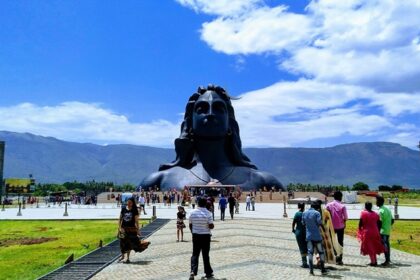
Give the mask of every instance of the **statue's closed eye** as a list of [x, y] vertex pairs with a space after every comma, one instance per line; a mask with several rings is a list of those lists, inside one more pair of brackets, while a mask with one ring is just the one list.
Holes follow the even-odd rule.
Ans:
[[206, 102], [201, 102], [197, 103], [196, 107], [195, 112], [199, 114], [203, 114], [207, 113], [209, 108], [209, 104]]
[[222, 102], [214, 102], [212, 108], [214, 112], [224, 112], [226, 111], [226, 107], [224, 103]]

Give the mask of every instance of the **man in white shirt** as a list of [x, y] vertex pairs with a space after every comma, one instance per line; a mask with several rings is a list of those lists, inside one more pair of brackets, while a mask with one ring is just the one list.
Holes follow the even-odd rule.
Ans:
[[193, 253], [191, 259], [191, 267], [190, 280], [194, 280], [194, 278], [198, 272], [199, 256], [201, 251], [202, 253], [204, 265], [204, 271], [206, 275], [206, 279], [210, 279], [213, 278], [213, 271], [210, 264], [210, 260], [209, 256], [211, 237], [211, 231], [214, 227], [212, 216], [211, 212], [206, 209], [206, 202], [207, 202], [205, 198], [200, 197], [198, 201], [198, 205], [197, 209], [193, 210], [190, 215], [189, 220], [189, 227], [192, 233], [193, 237]]
[[250, 210], [251, 202], [251, 196], [248, 194], [246, 197], [246, 211], [250, 211], [251, 209]]
[[145, 199], [144, 194], [141, 194], [141, 195], [138, 200], [140, 207], [140, 212], [141, 212], [143, 208], [143, 211], [144, 215], [148, 215], [147, 214], [145, 211]]

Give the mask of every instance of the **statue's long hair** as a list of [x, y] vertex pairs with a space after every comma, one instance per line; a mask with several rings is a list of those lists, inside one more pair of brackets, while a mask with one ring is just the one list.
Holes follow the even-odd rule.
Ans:
[[226, 136], [226, 142], [225, 151], [230, 161], [237, 166], [244, 166], [257, 169], [255, 165], [252, 164], [247, 156], [242, 151], [242, 146], [240, 137], [238, 124], [235, 118], [234, 109], [231, 102], [231, 98], [228, 94], [222, 87], [210, 85], [207, 88], [201, 87], [190, 97], [185, 110], [184, 119], [181, 125], [181, 133], [179, 138], [175, 139], [175, 143], [176, 159], [172, 163], [161, 165], [158, 171], [166, 170], [176, 166], [178, 166], [189, 169], [197, 164], [196, 160], [195, 137], [192, 128], [192, 122], [194, 106], [199, 97], [208, 91], [216, 92], [225, 102], [227, 106], [229, 122], [229, 128]]

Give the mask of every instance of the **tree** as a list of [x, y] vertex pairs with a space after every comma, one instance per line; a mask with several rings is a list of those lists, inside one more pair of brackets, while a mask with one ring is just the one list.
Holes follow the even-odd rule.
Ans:
[[391, 188], [392, 191], [396, 191], [404, 189], [403, 188], [403, 187], [399, 185], [393, 185]]
[[380, 185], [379, 187], [378, 185], [378, 190], [381, 191], [390, 191], [391, 189], [392, 188], [386, 185]]
[[369, 190], [369, 186], [366, 183], [362, 182], [358, 182], [354, 184], [352, 190], [355, 191], [367, 191]]

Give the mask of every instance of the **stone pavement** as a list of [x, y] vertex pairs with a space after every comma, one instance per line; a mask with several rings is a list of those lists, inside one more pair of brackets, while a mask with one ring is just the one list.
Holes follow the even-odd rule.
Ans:
[[[315, 279], [309, 275], [309, 271], [300, 267], [300, 257], [294, 236], [291, 232], [291, 219], [272, 220], [254, 219], [236, 219], [223, 222], [215, 221], [210, 256], [216, 279], [239, 279], [243, 280], [252, 279], [258, 280], [281, 279]], [[115, 263], [107, 267], [94, 277], [95, 280], [116, 279], [146, 279], [165, 280], [188, 279], [189, 273], [190, 258], [192, 250], [191, 235], [187, 229], [184, 237], [188, 242], [176, 243], [176, 228], [175, 221], [171, 221], [148, 239], [153, 243], [145, 252], [133, 255], [130, 264]], [[329, 273], [325, 278], [346, 279], [420, 279], [420, 257], [395, 250], [391, 251], [391, 258], [395, 264], [388, 268], [365, 266], [369, 261], [368, 257], [359, 255], [359, 246], [356, 239], [345, 236], [344, 266], [328, 265]], [[204, 274], [202, 261], [200, 257], [199, 275], [195, 279], [201, 279]], [[320, 277], [320, 271], [315, 269], [315, 277]], [[383, 254], [377, 261], [383, 262]]]

